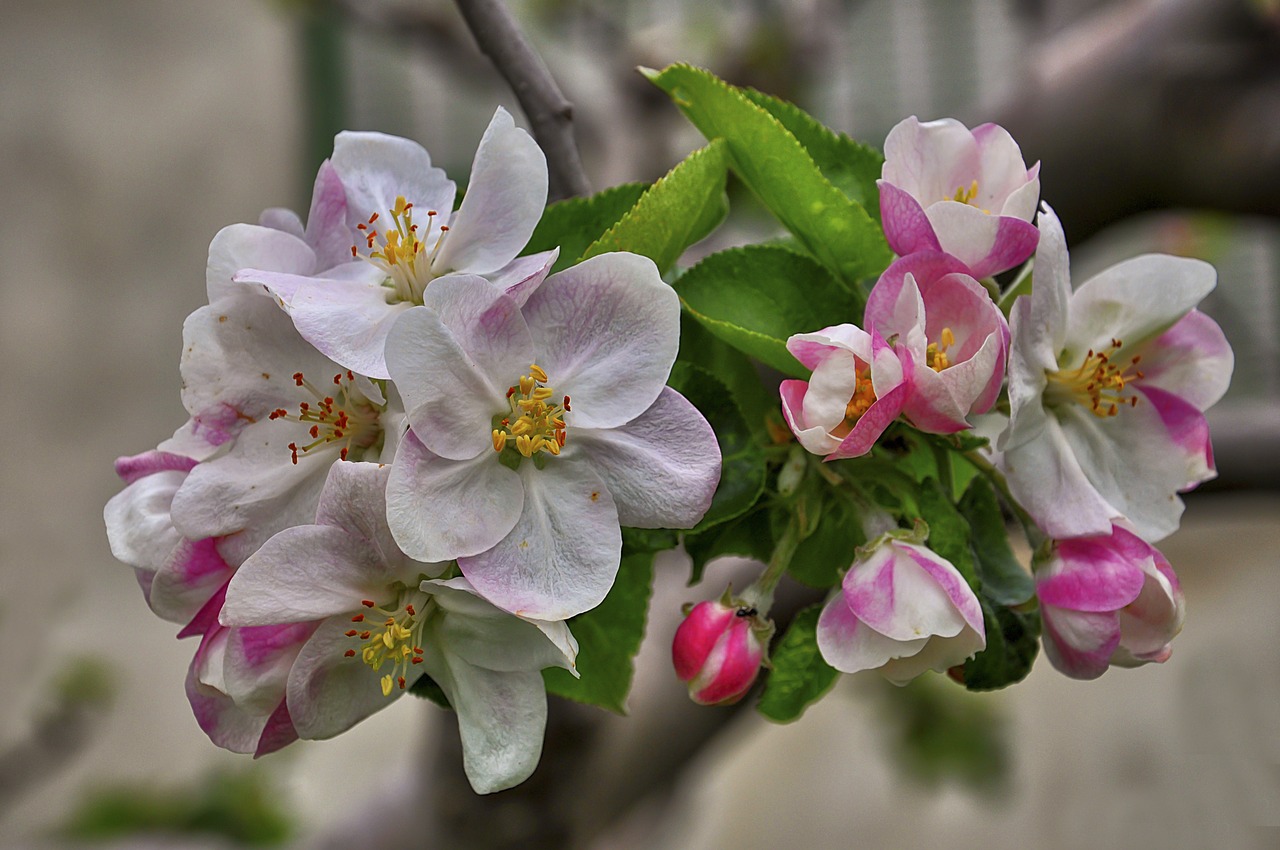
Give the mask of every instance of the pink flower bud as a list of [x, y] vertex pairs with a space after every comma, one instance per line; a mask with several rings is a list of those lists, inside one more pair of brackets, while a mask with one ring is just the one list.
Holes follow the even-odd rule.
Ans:
[[1180, 584], [1169, 563], [1159, 551], [1128, 530], [1114, 525], [1111, 534], [1058, 541], [1051, 558], [1035, 571], [1044, 629], [1044, 647], [1051, 662], [1062, 674], [1081, 679], [1097, 678], [1111, 665], [1130, 667], [1167, 660], [1171, 653], [1171, 640], [1181, 631], [1185, 610]]
[[690, 696], [695, 702], [705, 705], [731, 704], [741, 698], [754, 682], [764, 657], [765, 649], [772, 626], [761, 622], [754, 608], [735, 604], [727, 596], [717, 601], [707, 600], [694, 606], [676, 631], [672, 651], [673, 662], [678, 678], [688, 683]]

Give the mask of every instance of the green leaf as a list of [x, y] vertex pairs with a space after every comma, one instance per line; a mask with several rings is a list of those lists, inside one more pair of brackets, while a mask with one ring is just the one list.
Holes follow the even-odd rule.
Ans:
[[978, 575], [970, 542], [970, 529], [967, 520], [963, 517], [937, 482], [929, 482], [921, 488], [919, 505], [921, 516], [929, 526], [928, 548], [952, 563], [972, 587], [979, 586]]
[[679, 541], [677, 532], [665, 529], [650, 529], [622, 527], [623, 554], [631, 554], [654, 553], [674, 548], [678, 545]]
[[850, 499], [825, 487], [826, 496], [820, 501], [822, 517], [813, 533], [799, 543], [787, 569], [791, 576], [805, 585], [820, 589], [832, 587], [839, 581], [841, 572], [853, 563], [856, 548], [866, 542], [857, 509]]
[[1034, 580], [1014, 555], [1009, 544], [1008, 530], [993, 487], [984, 477], [972, 480], [958, 507], [971, 527], [970, 537], [983, 595], [998, 605], [1018, 605], [1028, 601], [1034, 595]]
[[879, 226], [864, 208], [831, 183], [795, 136], [775, 117], [744, 94], [703, 70], [679, 63], [659, 72], [645, 71], [651, 81], [667, 93], [707, 139], [725, 139], [732, 158], [731, 166], [749, 188], [815, 258], [849, 283], [881, 273], [892, 257]]
[[769, 440], [766, 422], [772, 417], [780, 419], [777, 393], [766, 389], [755, 366], [745, 355], [720, 340], [709, 332], [686, 311], [682, 311], [680, 347], [677, 361], [700, 367], [709, 372], [726, 386], [758, 441], [764, 444]]
[[876, 149], [831, 130], [794, 104], [750, 88], [740, 90], [748, 99], [770, 113], [798, 140], [828, 179], [838, 188], [870, 214], [877, 222], [880, 218], [879, 191], [876, 182], [881, 176], [884, 158]]
[[689, 586], [700, 582], [707, 563], [714, 558], [729, 555], [753, 558], [765, 562], [772, 556], [773, 544], [769, 512], [765, 509], [757, 509], [735, 519], [702, 532], [685, 535], [684, 547], [692, 562]]
[[544, 670], [543, 675], [549, 693], [600, 707], [619, 714], [627, 714], [626, 702], [634, 672], [633, 660], [644, 634], [653, 576], [653, 552], [623, 556], [617, 578], [605, 600], [595, 609], [571, 618], [567, 624], [581, 646], [576, 662], [580, 678], [575, 678], [566, 670], [555, 668]]
[[727, 200], [724, 189], [727, 171], [724, 143], [713, 142], [706, 147], [695, 151], [645, 191], [632, 208], [614, 225], [583, 252], [582, 259], [613, 251], [628, 251], [650, 257], [664, 275], [688, 247], [708, 235], [723, 219], [727, 212]]
[[1024, 611], [994, 604], [980, 593], [979, 600], [983, 609], [987, 647], [963, 665], [964, 686], [970, 690], [979, 691], [999, 689], [1022, 680], [1029, 673], [1039, 649], [1041, 622], [1038, 610]]
[[675, 286], [685, 309], [716, 337], [740, 351], [794, 377], [808, 377], [808, 372], [786, 348], [786, 339], [793, 334], [811, 332], [844, 321], [857, 322], [862, 315], [858, 299], [813, 259], [775, 245], [751, 245], [711, 254], [681, 276]]
[[612, 227], [634, 206], [648, 187], [642, 183], [630, 183], [613, 187], [588, 197], [563, 200], [548, 206], [522, 253], [523, 256], [560, 247], [560, 254], [551, 271], [556, 272], [576, 263], [591, 244]]
[[763, 492], [767, 472], [765, 454], [757, 442], [727, 387], [707, 371], [691, 364], [676, 362], [668, 383], [698, 408], [714, 430], [722, 457], [721, 477], [708, 511], [691, 532], [698, 532], [741, 515], [754, 505]]
[[772, 668], [757, 707], [764, 716], [776, 722], [787, 723], [799, 718], [808, 707], [819, 699], [832, 687], [839, 673], [824, 661], [819, 651], [816, 640], [816, 627], [823, 605], [818, 603], [800, 611], [770, 655]]

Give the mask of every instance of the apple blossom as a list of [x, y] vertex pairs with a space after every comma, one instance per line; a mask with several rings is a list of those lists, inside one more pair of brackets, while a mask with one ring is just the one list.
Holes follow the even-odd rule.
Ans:
[[869, 294], [865, 314], [865, 325], [910, 352], [912, 368], [911, 392], [907, 393], [903, 413], [910, 423], [922, 431], [947, 434], [970, 428], [969, 415], [986, 413], [995, 402], [1003, 383], [1009, 336], [1005, 319], [980, 283], [968, 274], [966, 266], [956, 258], [939, 252], [923, 251], [898, 259], [883, 273]]
[[[283, 690], [290, 720], [300, 738], [332, 738], [385, 705], [428, 672], [458, 711], [466, 771], [476, 790], [485, 793], [522, 782], [537, 764], [546, 712], [544, 685], [539, 670], [553, 665], [572, 669], [577, 647], [565, 624], [521, 620], [480, 599], [465, 579], [434, 580], [448, 565], [416, 562], [399, 550], [386, 525], [385, 485], [391, 469], [370, 462], [332, 465], [313, 524], [288, 528], [270, 539], [242, 565], [229, 585], [220, 618], [223, 625], [263, 628], [306, 627], [307, 635], [289, 669]], [[229, 680], [255, 681], [242, 670], [254, 654], [245, 652], [223, 658], [223, 675], [238, 706], [245, 700]]]
[[1050, 536], [1060, 538], [1108, 534], [1115, 519], [1125, 517], [1145, 540], [1156, 541], [1176, 530], [1183, 505], [1176, 494], [1216, 475], [1204, 414], [1227, 390], [1233, 366], [1232, 350], [1215, 322], [1192, 308], [1215, 287], [1215, 272], [1206, 262], [1163, 255], [1144, 255], [1110, 267], [1072, 291], [1064, 236], [1058, 220], [1046, 206], [1039, 219], [1041, 232], [1032, 294], [1014, 304], [1009, 385], [1011, 421], [999, 441], [1000, 463], [1015, 498]]
[[874, 329], [869, 333], [851, 324], [841, 324], [812, 333], [794, 335], [787, 340], [787, 348], [803, 365], [812, 370], [811, 380], [784, 380], [780, 386], [782, 409], [786, 422], [804, 448], [829, 460], [859, 456], [867, 453], [885, 429], [903, 410], [912, 386], [912, 371], [909, 348], [895, 349]]
[[1018, 265], [1034, 252], [1038, 234], [1031, 222], [1039, 195], [1038, 163], [1027, 170], [1016, 141], [1000, 126], [986, 123], [970, 131], [954, 118], [921, 123], [914, 115], [896, 125], [885, 140], [882, 179], [878, 181], [883, 227], [890, 246], [901, 257], [923, 250], [943, 251], [959, 258], [973, 277], [983, 278]]
[[338, 364], [374, 378], [388, 378], [383, 349], [394, 320], [415, 304], [422, 304], [425, 290], [432, 281], [457, 273], [482, 275], [507, 290], [521, 303], [545, 276], [556, 257], [555, 251], [517, 258], [541, 216], [546, 201], [548, 181], [545, 158], [535, 142], [499, 107], [478, 146], [466, 194], [457, 212], [452, 211], [456, 185], [439, 169], [432, 166], [429, 153], [414, 141], [370, 132], [344, 132], [337, 135], [330, 165], [345, 189], [348, 261], [315, 273], [243, 266], [235, 280], [264, 287], [291, 317], [301, 335]]
[[1111, 665], [1133, 667], [1169, 659], [1172, 640], [1182, 628], [1185, 609], [1180, 583], [1168, 562], [1158, 550], [1118, 524], [1106, 535], [1055, 541], [1051, 556], [1035, 571], [1036, 586], [1044, 627], [1044, 646], [1049, 659], [1058, 670], [1073, 678], [1090, 679], [1100, 676]]
[[330, 465], [339, 460], [377, 459], [394, 451], [396, 416], [375, 384], [325, 358], [303, 339], [271, 299], [243, 291], [195, 311], [184, 324], [183, 401], [193, 420], [179, 432], [184, 445], [201, 440], [216, 452], [193, 469], [173, 497], [172, 512], [175, 528], [188, 539], [219, 538], [218, 549], [230, 564], [239, 564], [277, 530], [313, 521], [317, 499]]
[[388, 337], [387, 365], [403, 397], [411, 429], [401, 443], [388, 484], [388, 518], [397, 542], [412, 556], [425, 561], [457, 560], [463, 574], [487, 600], [518, 615], [558, 621], [596, 606], [612, 586], [622, 555], [620, 526], [689, 528], [705, 514], [719, 479], [720, 455], [711, 426], [689, 402], [665, 385], [679, 342], [679, 302], [649, 258], [618, 252], [597, 256], [546, 279], [521, 308], [515, 299], [481, 277], [459, 275], [437, 281], [425, 294], [425, 307], [406, 312]]
[[702, 705], [732, 704], [742, 698], [750, 688], [758, 675], [773, 628], [772, 624], [759, 618], [755, 608], [729, 598], [727, 591], [722, 600], [707, 600], [694, 605], [676, 630], [672, 647], [673, 663], [678, 678], [688, 684], [690, 698]]
[[977, 597], [957, 569], [951, 563], [924, 546], [889, 534], [860, 551], [837, 591], [822, 610], [817, 627], [817, 644], [824, 659], [834, 668], [846, 674], [874, 668], [894, 684], [903, 685], [927, 670], [943, 671], [964, 661], [986, 646], [983, 616]]

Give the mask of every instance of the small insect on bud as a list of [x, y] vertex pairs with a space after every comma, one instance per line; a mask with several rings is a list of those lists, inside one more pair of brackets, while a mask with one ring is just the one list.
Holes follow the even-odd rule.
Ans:
[[725, 599], [704, 601], [692, 607], [675, 633], [672, 651], [673, 663], [678, 677], [688, 684], [690, 696], [695, 702], [705, 705], [721, 705], [736, 702], [750, 689], [764, 660], [766, 647], [773, 630], [772, 623], [761, 619], [755, 609], [741, 604], [735, 604], [726, 595]]

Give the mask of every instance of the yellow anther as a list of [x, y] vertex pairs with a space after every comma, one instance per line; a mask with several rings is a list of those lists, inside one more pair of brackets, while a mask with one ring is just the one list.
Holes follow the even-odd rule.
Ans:
[[388, 697], [391, 695], [393, 687], [393, 677], [389, 674], [383, 676], [381, 680], [381, 687], [384, 697]]
[[968, 188], [962, 186], [958, 187], [955, 193], [951, 199], [962, 203], [969, 204], [975, 199], [978, 193], [978, 182], [975, 178]]
[[1070, 401], [1083, 405], [1099, 418], [1109, 418], [1117, 415], [1122, 406], [1137, 406], [1139, 396], [1124, 394], [1128, 384], [1145, 376], [1137, 366], [1141, 356], [1132, 357], [1127, 364], [1117, 365], [1113, 362], [1114, 355], [1123, 345], [1122, 340], [1112, 339], [1110, 349], [1099, 352], [1090, 349], [1079, 367], [1048, 373], [1049, 384], [1045, 397], [1051, 401]]
[[943, 349], [948, 348], [955, 344], [955, 335], [949, 327], [944, 327], [940, 334], [940, 338]]
[[930, 343], [926, 349], [926, 365], [939, 373], [952, 365], [946, 352], [947, 349], [955, 344], [955, 335], [949, 327], [944, 327], [940, 334], [938, 343]]
[[565, 443], [565, 405], [551, 403], [557, 393], [543, 383], [548, 380], [547, 372], [536, 364], [530, 364], [530, 374], [520, 377], [516, 385], [507, 392], [511, 415], [501, 419], [501, 428], [495, 429], [492, 435], [496, 451], [502, 451], [512, 439], [520, 455], [531, 458], [541, 450], [557, 456]]

